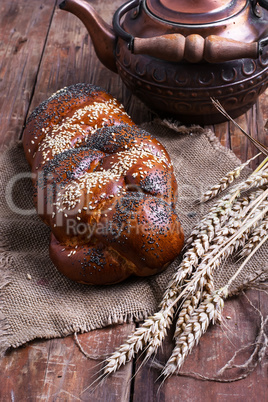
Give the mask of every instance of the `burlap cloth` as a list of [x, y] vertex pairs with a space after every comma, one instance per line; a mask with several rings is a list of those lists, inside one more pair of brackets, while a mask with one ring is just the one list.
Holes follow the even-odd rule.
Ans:
[[[120, 284], [106, 287], [79, 285], [68, 280], [55, 269], [48, 256], [49, 229], [42, 222], [33, 210], [32, 191], [28, 164], [25, 159], [21, 143], [16, 143], [1, 156], [0, 165], [1, 190], [0, 217], [1, 241], [0, 290], [1, 294], [0, 327], [0, 353], [4, 353], [10, 347], [17, 347], [28, 341], [38, 338], [62, 337], [75, 332], [83, 332], [106, 326], [112, 323], [121, 323], [128, 320], [141, 320], [156, 311], [164, 291], [179, 261], [175, 261], [164, 273], [147, 279], [132, 278]], [[220, 177], [240, 163], [233, 153], [220, 145], [212, 132], [201, 129], [174, 131], [155, 122], [146, 124], [145, 128], [158, 138], [166, 147], [173, 161], [179, 186], [179, 202], [177, 208], [186, 237], [193, 226], [208, 209], [212, 203], [197, 206], [193, 202], [212, 184], [217, 183]], [[234, 293], [243, 287], [267, 266], [267, 246], [263, 246], [248, 265], [247, 271], [238, 277], [233, 289]], [[217, 286], [224, 285], [236, 267], [230, 263], [225, 263], [216, 275], [215, 280]], [[247, 169], [242, 173], [243, 178], [249, 173]]]

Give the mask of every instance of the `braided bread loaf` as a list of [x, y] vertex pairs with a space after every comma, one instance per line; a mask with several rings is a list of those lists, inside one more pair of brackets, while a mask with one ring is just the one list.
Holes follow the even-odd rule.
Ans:
[[87, 84], [78, 84], [60, 90], [36, 108], [28, 120], [24, 131], [23, 144], [25, 153], [33, 172], [34, 200], [37, 211], [43, 220], [51, 229], [50, 258], [59, 271], [71, 279], [86, 284], [108, 284], [120, 282], [131, 275], [146, 276], [161, 272], [179, 253], [183, 244], [183, 232], [174, 208], [177, 197], [177, 186], [170, 158], [161, 144], [148, 133], [138, 128], [131, 120], [119, 102], [101, 89]]

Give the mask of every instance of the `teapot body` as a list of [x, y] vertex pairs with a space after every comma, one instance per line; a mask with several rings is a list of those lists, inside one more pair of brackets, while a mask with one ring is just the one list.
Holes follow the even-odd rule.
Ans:
[[[185, 123], [212, 124], [224, 121], [224, 117], [216, 110], [211, 101], [211, 97], [216, 98], [230, 115], [234, 118], [246, 112], [256, 101], [259, 95], [264, 92], [268, 85], [268, 55], [267, 46], [257, 58], [240, 58], [235, 60], [212, 63], [203, 60], [197, 63], [191, 63], [186, 60], [178, 62], [164, 60], [144, 54], [134, 54], [125, 40], [119, 37], [116, 44], [115, 54], [117, 70], [126, 86], [151, 109], [160, 115], [173, 116]], [[149, 38], [178, 33], [186, 37], [195, 34], [205, 38], [212, 34], [223, 38], [245, 42], [256, 42], [261, 38], [268, 37], [268, 11], [262, 7], [260, 16], [256, 15], [258, 9], [254, 10], [250, 1], [230, 2], [233, 8], [228, 7], [226, 19], [220, 14], [224, 11], [219, 7], [218, 17], [215, 12], [209, 13], [199, 13], [199, 20], [206, 22], [197, 23], [194, 15], [189, 13], [177, 13], [181, 21], [171, 21], [163, 20], [155, 14], [161, 11], [161, 7], [152, 13], [148, 8], [147, 4], [158, 4], [150, 0], [140, 2], [138, 7], [126, 13], [122, 27], [124, 31], [137, 38]], [[165, 1], [159, 0], [160, 7]], [[171, 13], [171, 18], [175, 15]]]
[[114, 14], [112, 27], [107, 24], [86, 0], [63, 0], [59, 7], [74, 14], [83, 22], [91, 37], [97, 56], [106, 67], [120, 75], [126, 86], [150, 108], [161, 116], [172, 116], [184, 123], [212, 124], [220, 122], [226, 119], [213, 106], [210, 98], [216, 98], [230, 115], [234, 118], [247, 111], [268, 86], [268, 0], [130, 0], [121, 6]]

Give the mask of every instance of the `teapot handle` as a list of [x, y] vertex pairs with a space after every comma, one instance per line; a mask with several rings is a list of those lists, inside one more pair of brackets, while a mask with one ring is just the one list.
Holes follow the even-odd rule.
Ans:
[[256, 59], [259, 55], [260, 48], [258, 42], [246, 43], [220, 37], [215, 35], [211, 35], [205, 38], [197, 34], [192, 34], [186, 37], [180, 34], [169, 34], [150, 38], [134, 38], [131, 51], [135, 54], [144, 54], [171, 62], [179, 62], [183, 59], [191, 63], [196, 63], [204, 60], [210, 63], [218, 63], [243, 58], [251, 58]]
[[[125, 13], [140, 5], [141, 0], [131, 0], [120, 7], [115, 13], [113, 19], [113, 27], [116, 34], [128, 43], [128, 47], [133, 54], [144, 54], [167, 61], [178, 62], [184, 59], [191, 63], [196, 63], [204, 60], [210, 63], [218, 63], [243, 58], [251, 58], [256, 59], [263, 52], [263, 48], [268, 44], [268, 37], [257, 42], [246, 43], [213, 35], [204, 38], [200, 35], [196, 34], [192, 34], [186, 37], [180, 34], [169, 34], [148, 38], [142, 38], [134, 37], [123, 29], [120, 24], [120, 20]], [[268, 0], [260, 0], [259, 3], [262, 2], [262, 6], [266, 8]]]

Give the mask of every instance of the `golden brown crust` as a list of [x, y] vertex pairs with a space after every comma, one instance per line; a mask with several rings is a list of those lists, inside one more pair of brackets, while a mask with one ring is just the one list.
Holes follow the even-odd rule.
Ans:
[[183, 244], [183, 232], [174, 208], [177, 198], [177, 185], [169, 155], [160, 143], [148, 133], [136, 126], [119, 103], [111, 96], [99, 88], [86, 84], [78, 84], [59, 91], [37, 108], [30, 117], [26, 126], [23, 139], [24, 150], [33, 171], [34, 199], [37, 210], [41, 217], [51, 228], [50, 256], [56, 267], [69, 278], [78, 282], [101, 285], [119, 282], [131, 275], [146, 276], [161, 272], [179, 253]]

